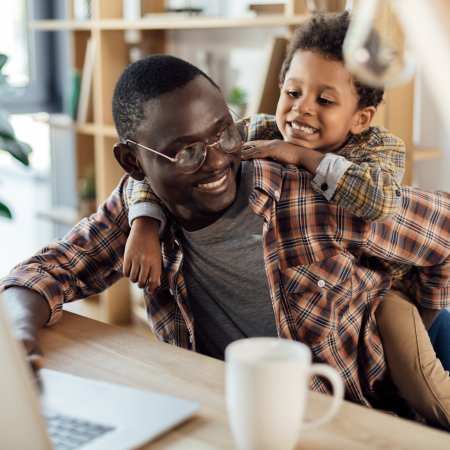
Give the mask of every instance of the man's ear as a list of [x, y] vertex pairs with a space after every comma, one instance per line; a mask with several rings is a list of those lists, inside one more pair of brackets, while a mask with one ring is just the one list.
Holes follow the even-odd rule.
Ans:
[[355, 114], [353, 124], [350, 130], [350, 134], [358, 134], [362, 132], [367, 129], [370, 125], [375, 115], [376, 111], [375, 107], [371, 106], [358, 110]]
[[137, 156], [137, 152], [128, 144], [116, 143], [113, 149], [115, 158], [123, 169], [134, 179], [138, 181], [144, 180], [145, 176], [143, 171], [139, 160]]

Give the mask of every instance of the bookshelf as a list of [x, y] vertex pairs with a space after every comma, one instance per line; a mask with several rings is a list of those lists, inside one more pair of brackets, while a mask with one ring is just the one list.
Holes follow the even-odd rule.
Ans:
[[[141, 30], [143, 42], [152, 47], [152, 53], [166, 53], [166, 30], [185, 29], [215, 29], [284, 26], [288, 27], [287, 39], [296, 26], [307, 17], [306, 0], [287, 0], [283, 14], [266, 15], [246, 18], [228, 18], [194, 17], [178, 19], [164, 15], [164, 0], [142, 0], [142, 16], [149, 13], [154, 16], [137, 21], [124, 21], [122, 15], [123, 8], [122, 0], [91, 0], [91, 20], [79, 22], [70, 17], [65, 20], [30, 21], [27, 28], [34, 31], [47, 31], [68, 30], [72, 34], [73, 56], [73, 68], [82, 73], [88, 39], [95, 38], [96, 46], [93, 67], [93, 76], [86, 123], [81, 125], [74, 122], [50, 122], [51, 126], [74, 130], [76, 137], [77, 167], [78, 180], [89, 165], [95, 164], [97, 205], [103, 202], [115, 188], [124, 173], [112, 155], [112, 147], [118, 140], [111, 113], [111, 101], [115, 83], [129, 62], [128, 55], [129, 45], [124, 42], [124, 30]], [[394, 89], [387, 96], [386, 103], [377, 115], [377, 121], [412, 146], [412, 116], [413, 90], [411, 86]], [[131, 320], [130, 281], [124, 278], [99, 296], [100, 319], [111, 324], [126, 323]], [[414, 161], [438, 157], [441, 153], [439, 149], [413, 149], [408, 156], [408, 167], [412, 167]], [[262, 104], [266, 110], [251, 111], [274, 114], [278, 95], [277, 82], [271, 87], [264, 83], [264, 96], [270, 94], [271, 102]], [[60, 220], [65, 215], [74, 221], [77, 213], [57, 210], [44, 213], [52, 220]], [[277, 57], [268, 66], [268, 73], [277, 74], [278, 70], [273, 64], [280, 64], [283, 58]], [[276, 44], [277, 52], [284, 51], [284, 47]], [[69, 0], [68, 11], [73, 11], [72, 0]]]
[[[165, 53], [165, 31], [179, 29], [213, 29], [284, 26], [293, 27], [305, 19], [307, 11], [305, 0], [289, 0], [286, 5], [284, 14], [268, 15], [245, 18], [222, 18], [204, 17], [174, 18], [164, 14], [164, 0], [142, 0], [142, 16], [151, 13], [151, 17], [135, 21], [123, 21], [123, 7], [122, 0], [91, 0], [91, 20], [75, 21], [71, 15], [65, 20], [52, 20], [32, 21], [28, 22], [28, 29], [38, 32], [66, 30], [71, 32], [73, 51], [73, 68], [82, 73], [88, 39], [93, 38], [96, 42], [92, 84], [86, 123], [81, 125], [73, 122], [50, 121], [50, 125], [73, 130], [76, 136], [77, 168], [78, 180], [82, 175], [85, 168], [95, 163], [97, 205], [105, 200], [117, 185], [124, 173], [112, 155], [112, 147], [118, 140], [111, 113], [111, 100], [115, 84], [121, 73], [129, 63], [128, 55], [129, 45], [124, 42], [124, 30], [141, 30], [143, 42], [152, 47], [152, 53]], [[131, 322], [130, 286], [129, 280], [123, 279], [99, 296], [100, 319], [111, 324]], [[59, 210], [42, 212], [50, 220], [68, 222], [76, 220], [76, 211]], [[72, 0], [69, 0], [67, 10], [72, 13]]]

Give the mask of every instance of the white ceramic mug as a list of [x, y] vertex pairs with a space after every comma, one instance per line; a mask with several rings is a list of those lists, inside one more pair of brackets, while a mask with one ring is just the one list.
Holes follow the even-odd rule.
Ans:
[[[240, 450], [291, 450], [297, 443], [301, 429], [315, 427], [328, 421], [337, 411], [341, 405], [344, 393], [343, 383], [337, 371], [326, 364], [311, 364], [311, 353], [308, 347], [296, 341], [274, 338], [252, 338], [234, 341], [225, 350], [226, 370], [226, 399], [230, 426], [237, 445]], [[329, 379], [333, 388], [334, 399], [328, 411], [317, 420], [303, 424], [303, 419], [308, 390], [308, 383], [312, 374], [323, 376]]]

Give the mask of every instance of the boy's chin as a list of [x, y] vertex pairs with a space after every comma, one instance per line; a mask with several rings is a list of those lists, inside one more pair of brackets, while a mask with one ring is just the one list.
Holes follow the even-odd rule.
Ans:
[[284, 136], [284, 141], [290, 144], [301, 147], [314, 150], [316, 146], [312, 143], [307, 140], [306, 140], [299, 138], [290, 137]]

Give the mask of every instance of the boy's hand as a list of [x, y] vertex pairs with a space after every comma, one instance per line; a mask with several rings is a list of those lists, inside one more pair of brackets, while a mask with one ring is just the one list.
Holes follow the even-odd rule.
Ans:
[[297, 166], [301, 165], [301, 157], [302, 148], [288, 143], [281, 140], [274, 140], [268, 141], [261, 140], [257, 141], [250, 141], [245, 143], [242, 149], [242, 160], [272, 158], [279, 162], [290, 164]]
[[147, 287], [148, 291], [154, 291], [160, 284], [161, 269], [162, 259], [161, 246], [158, 235], [159, 221], [153, 218], [145, 217], [139, 217], [133, 221], [131, 232], [126, 244], [124, 262], [123, 273], [125, 277], [129, 277], [132, 282], [137, 283], [139, 288]]
[[242, 160], [270, 158], [282, 163], [291, 164], [297, 167], [301, 167], [307, 170], [314, 175], [315, 175], [320, 164], [325, 157], [325, 154], [315, 150], [294, 145], [281, 140], [276, 140], [268, 141], [260, 140], [258, 141], [250, 141], [245, 143], [242, 150]]

